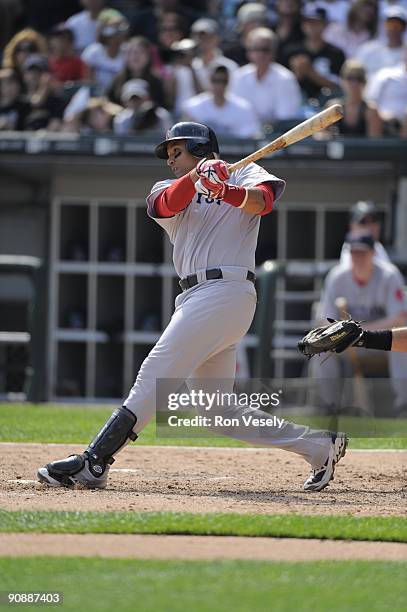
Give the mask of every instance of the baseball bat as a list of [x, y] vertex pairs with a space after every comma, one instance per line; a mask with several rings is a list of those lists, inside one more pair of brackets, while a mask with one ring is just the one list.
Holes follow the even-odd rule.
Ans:
[[[364, 414], [369, 414], [369, 400], [364, 377], [356, 347], [350, 347], [346, 352], [352, 365], [353, 373], [353, 385], [354, 399], [356, 400], [357, 406]], [[335, 299], [335, 304], [338, 309], [339, 313], [341, 319], [346, 319], [349, 317], [348, 308], [348, 303], [346, 297], [339, 297]]]
[[320, 112], [308, 119], [302, 122], [273, 141], [237, 162], [229, 166], [230, 173], [255, 161], [271, 153], [273, 153], [310, 136], [334, 123], [343, 118], [343, 107], [339, 104], [335, 104]]

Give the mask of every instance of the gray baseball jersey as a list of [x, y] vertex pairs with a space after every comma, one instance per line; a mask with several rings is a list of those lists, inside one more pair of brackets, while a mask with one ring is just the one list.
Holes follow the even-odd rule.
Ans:
[[331, 317], [340, 318], [340, 314], [335, 304], [335, 298], [340, 297], [346, 297], [348, 304], [349, 315], [358, 320], [371, 321], [401, 313], [407, 311], [407, 304], [404, 292], [404, 281], [399, 271], [394, 265], [374, 259], [374, 272], [369, 282], [365, 285], [360, 285], [354, 280], [350, 266], [340, 264], [334, 267], [327, 276], [319, 312], [319, 318]]
[[[338, 312], [335, 302], [336, 297], [346, 297], [348, 304], [347, 308], [350, 315], [357, 320], [367, 321], [374, 321], [382, 318], [407, 312], [407, 303], [404, 291], [404, 281], [399, 271], [393, 264], [384, 262], [375, 258], [373, 275], [368, 284], [362, 286], [357, 284], [352, 275], [351, 267], [341, 264], [334, 267], [327, 276], [324, 291], [319, 310], [319, 320], [327, 317], [340, 318], [342, 314]], [[330, 359], [315, 359], [311, 366], [312, 377], [320, 379], [320, 390], [321, 396], [327, 404], [338, 404], [342, 393], [340, 356], [333, 355]], [[407, 353], [390, 353], [388, 357], [391, 382], [397, 405], [405, 405], [407, 401]], [[365, 357], [366, 349], [356, 349], [360, 354], [360, 358]]]
[[[257, 215], [251, 215], [218, 199], [208, 198], [200, 194], [196, 194], [187, 208], [171, 218], [157, 218], [154, 209], [154, 202], [157, 196], [176, 180], [169, 179], [155, 183], [147, 199], [148, 213], [167, 233], [174, 247], [173, 258], [175, 268], [178, 275], [183, 277], [201, 270], [223, 266], [244, 268], [255, 271], [255, 253], [261, 217]], [[232, 173], [227, 182], [231, 184], [250, 188], [267, 181], [272, 184], [276, 200], [282, 195], [286, 183], [256, 164], [252, 163]]]

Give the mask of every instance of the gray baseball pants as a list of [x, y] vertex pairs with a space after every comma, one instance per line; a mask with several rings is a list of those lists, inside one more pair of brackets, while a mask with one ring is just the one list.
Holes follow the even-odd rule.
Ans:
[[[156, 379], [195, 379], [201, 379], [206, 385], [205, 391], [215, 389], [216, 380], [222, 379], [222, 391], [231, 392], [235, 376], [236, 360], [236, 345], [249, 329], [255, 312], [257, 298], [254, 286], [249, 280], [242, 281], [221, 279], [203, 282], [176, 297], [174, 314], [157, 343], [143, 362], [135, 382], [124, 404], [138, 418], [134, 430], [137, 434], [144, 428], [155, 414], [156, 404]], [[314, 467], [320, 467], [326, 460], [331, 441], [325, 432], [313, 430], [308, 427], [284, 421], [283, 427], [269, 427], [262, 431], [261, 444], [283, 449], [296, 453]], [[224, 432], [228, 435], [244, 441], [253, 442], [252, 436], [246, 433], [244, 427]], [[244, 412], [260, 418], [270, 417], [265, 412], [247, 407]], [[225, 389], [225, 380], [229, 381], [229, 388]], [[233, 408], [228, 410], [228, 416], [233, 413]], [[241, 407], [236, 407], [237, 411], [243, 412]]]

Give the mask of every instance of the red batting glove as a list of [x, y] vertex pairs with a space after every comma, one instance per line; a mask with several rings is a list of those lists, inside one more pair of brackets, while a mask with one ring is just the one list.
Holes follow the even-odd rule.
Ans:
[[219, 184], [212, 182], [202, 176], [195, 184], [195, 190], [203, 195], [208, 198], [218, 199], [222, 199], [224, 195], [227, 188], [227, 185], [223, 182]]
[[215, 185], [220, 185], [229, 178], [229, 173], [227, 164], [222, 160], [208, 160], [204, 158], [198, 162], [196, 167], [196, 171], [200, 179], [206, 179]]

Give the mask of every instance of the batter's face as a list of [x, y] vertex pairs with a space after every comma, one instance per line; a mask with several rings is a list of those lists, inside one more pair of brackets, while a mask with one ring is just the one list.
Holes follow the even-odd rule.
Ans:
[[198, 159], [189, 153], [186, 148], [186, 140], [180, 140], [178, 141], [170, 142], [167, 146], [168, 159], [167, 164], [176, 177], [179, 178], [185, 175], [197, 166]]

